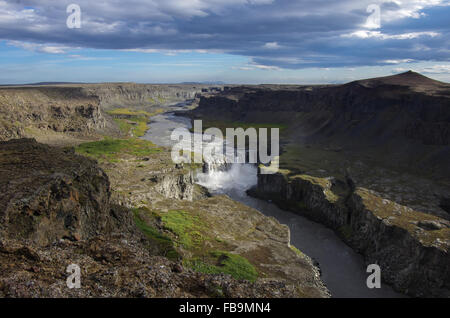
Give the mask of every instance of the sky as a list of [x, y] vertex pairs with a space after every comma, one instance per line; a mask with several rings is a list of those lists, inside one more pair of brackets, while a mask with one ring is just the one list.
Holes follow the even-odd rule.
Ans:
[[42, 82], [127, 82], [150, 83], [212, 82], [260, 84], [265, 83], [298, 84], [341, 83], [364, 78], [390, 75], [412, 70], [438, 80], [450, 82], [450, 0], [126, 0], [0, 0], [0, 84], [16, 84]]

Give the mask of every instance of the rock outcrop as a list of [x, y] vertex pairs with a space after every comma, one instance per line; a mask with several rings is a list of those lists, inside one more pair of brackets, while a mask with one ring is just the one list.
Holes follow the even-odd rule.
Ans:
[[67, 133], [77, 133], [83, 135], [88, 135], [100, 132], [107, 132], [111, 125], [104, 116], [100, 108], [99, 99], [94, 96], [84, 94], [80, 88], [62, 87], [11, 87], [0, 89], [0, 140], [7, 140], [25, 136], [27, 128]]
[[367, 264], [379, 264], [382, 271], [382, 278], [400, 292], [419, 297], [450, 297], [450, 257], [449, 253], [450, 241], [450, 222], [435, 216], [423, 213], [381, 198], [369, 190], [330, 178], [319, 178], [306, 175], [291, 176], [281, 173], [271, 175], [259, 174], [257, 187], [248, 193], [266, 199], [271, 199], [281, 207], [306, 216], [333, 229], [351, 246], [364, 255]]
[[30, 139], [20, 139], [0, 143], [0, 234], [4, 238], [28, 241], [37, 246], [45, 246], [61, 239], [78, 240], [86, 240], [103, 233], [111, 231], [110, 187], [108, 178], [105, 174], [92, 160], [76, 155], [68, 150], [62, 150], [39, 144], [35, 141]]
[[142, 107], [169, 104], [193, 99], [202, 92], [202, 89], [206, 86], [198, 85], [158, 85], [146, 84], [124, 83], [114, 83], [97, 84], [81, 85], [87, 95], [93, 95], [98, 97], [100, 101], [100, 105], [105, 109], [128, 106], [133, 106]]

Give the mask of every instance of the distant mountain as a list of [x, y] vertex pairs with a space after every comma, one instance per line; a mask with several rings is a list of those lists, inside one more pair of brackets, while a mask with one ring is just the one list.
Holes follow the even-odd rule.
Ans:
[[178, 84], [187, 85], [226, 85], [226, 83], [221, 81], [206, 81], [202, 82], [184, 82]]
[[356, 85], [360, 85], [367, 88], [374, 88], [382, 86], [390, 85], [399, 86], [404, 86], [408, 87], [413, 90], [418, 92], [422, 92], [430, 94], [433, 93], [442, 93], [446, 94], [450, 88], [450, 84], [431, 79], [421, 74], [411, 71], [391, 76], [360, 80], [356, 81], [346, 84], [348, 86]]
[[42, 86], [57, 85], [61, 85], [80, 84], [84, 84], [86, 83], [78, 82], [38, 82], [36, 83], [18, 84], [0, 84], [0, 86]]

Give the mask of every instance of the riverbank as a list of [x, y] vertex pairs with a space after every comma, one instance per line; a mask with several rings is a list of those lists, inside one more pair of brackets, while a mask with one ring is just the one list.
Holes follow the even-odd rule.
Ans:
[[[109, 178], [112, 190], [111, 199], [118, 204], [133, 210], [137, 226], [152, 240], [154, 252], [179, 263], [182, 268], [210, 275], [227, 274], [238, 281], [243, 279], [258, 284], [266, 284], [261, 290], [271, 297], [329, 297], [329, 292], [321, 281], [318, 269], [314, 265], [311, 259], [290, 245], [288, 228], [256, 211], [225, 196], [210, 196], [207, 190], [194, 182], [196, 171], [201, 170], [201, 165], [173, 164], [170, 153], [170, 132], [157, 134], [165, 144], [159, 145], [147, 140], [149, 132], [159, 132], [158, 118], [165, 118], [166, 114], [151, 117], [150, 129], [141, 140], [132, 136], [124, 140], [106, 140], [80, 145], [76, 151], [97, 159]], [[170, 129], [180, 127], [180, 122], [175, 120]]]
[[[330, 230], [319, 224], [311, 222], [300, 216], [279, 209], [265, 200], [254, 199], [246, 195], [244, 191], [257, 184], [257, 168], [251, 165], [234, 165], [230, 170], [224, 171], [220, 169], [198, 176], [197, 180], [202, 185], [207, 187], [212, 192], [218, 195], [225, 194], [234, 200], [256, 209], [266, 215], [277, 219], [280, 223], [288, 225], [291, 235], [291, 243], [305, 254], [314, 258], [320, 265], [322, 274], [321, 278], [326, 284], [334, 297], [400, 297], [402, 296], [392, 291], [387, 285], [383, 285], [381, 290], [369, 290], [366, 285], [367, 274], [365, 268], [363, 258], [346, 245]], [[151, 128], [143, 138], [158, 144], [171, 146], [170, 135], [173, 128], [183, 127], [189, 129], [191, 124], [190, 119], [172, 114], [164, 114], [153, 117]]]

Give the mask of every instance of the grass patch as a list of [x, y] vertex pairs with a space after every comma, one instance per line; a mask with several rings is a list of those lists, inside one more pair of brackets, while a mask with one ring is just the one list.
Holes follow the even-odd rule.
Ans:
[[160, 254], [172, 260], [176, 260], [180, 257], [174, 246], [174, 242], [168, 237], [160, 233], [157, 229], [153, 227], [148, 225], [145, 220], [145, 217], [150, 218], [155, 218], [148, 209], [144, 208], [140, 208], [138, 209], [133, 209], [134, 217], [135, 222], [137, 226], [146, 236], [150, 240], [158, 247]]
[[122, 133], [136, 137], [140, 137], [144, 136], [147, 130], [149, 129], [147, 117], [130, 117], [126, 119], [118, 118], [114, 118], [114, 120], [118, 126]]
[[109, 114], [115, 116], [113, 115], [134, 116], [145, 116], [149, 117], [153, 115], [152, 114], [148, 112], [144, 111], [135, 111], [131, 110], [128, 108], [117, 108], [106, 112]]
[[152, 142], [136, 138], [122, 139], [117, 139], [105, 138], [104, 140], [93, 142], [84, 143], [76, 147], [76, 152], [83, 155], [99, 160], [99, 161], [116, 162], [121, 155], [127, 154], [139, 157], [151, 155], [162, 151], [163, 150], [152, 143]]
[[128, 108], [118, 108], [106, 112], [111, 115], [121, 131], [123, 133], [127, 135], [131, 135], [136, 137], [140, 137], [144, 136], [146, 132], [149, 128], [148, 124], [149, 118], [158, 114], [164, 111], [163, 109], [158, 109], [151, 113], [146, 111], [140, 110], [131, 110]]
[[202, 244], [206, 240], [202, 233], [205, 229], [205, 225], [200, 221], [198, 217], [184, 211], [170, 211], [161, 215], [161, 220], [163, 224], [164, 228], [168, 230], [177, 236], [176, 242], [184, 248], [189, 250], [198, 249]]
[[218, 274], [222, 273], [230, 275], [236, 279], [241, 280], [247, 280], [253, 282], [258, 278], [258, 273], [255, 267], [245, 258], [239, 255], [222, 251], [215, 251], [210, 253], [210, 259], [208, 263], [198, 258], [185, 261], [185, 265], [186, 265], [196, 271], [209, 274]]

